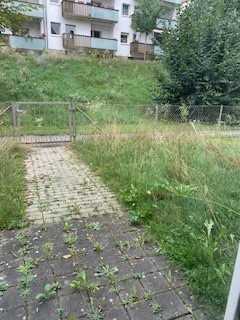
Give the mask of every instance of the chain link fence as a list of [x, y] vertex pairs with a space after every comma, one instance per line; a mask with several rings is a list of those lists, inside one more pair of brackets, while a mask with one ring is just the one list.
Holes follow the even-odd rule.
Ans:
[[192, 106], [180, 105], [134, 104], [112, 104], [95, 101], [89, 102], [67, 101], [69, 102], [24, 102], [0, 103], [0, 136], [27, 136], [31, 135], [38, 136], [65, 136], [77, 136], [96, 134], [100, 132], [108, 134], [114, 132], [121, 134], [148, 133], [157, 132], [163, 135], [176, 134], [190, 132], [197, 134], [201, 134], [235, 136], [240, 136], [240, 106]]

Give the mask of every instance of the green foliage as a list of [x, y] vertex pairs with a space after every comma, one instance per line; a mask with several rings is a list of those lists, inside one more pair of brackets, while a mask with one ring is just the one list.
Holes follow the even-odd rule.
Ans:
[[60, 284], [57, 282], [53, 282], [55, 283], [49, 284], [47, 283], [44, 287], [44, 289], [42, 293], [40, 293], [36, 296], [36, 300], [38, 300], [40, 302], [44, 302], [49, 300], [55, 297], [57, 293], [57, 292], [60, 288]]
[[0, 0], [0, 27], [5, 28], [11, 29], [14, 32], [18, 31], [21, 27], [23, 22], [25, 21], [25, 17], [24, 15], [25, 11], [28, 11], [29, 9], [30, 4], [26, 6], [23, 2], [19, 0], [11, 1], [11, 3], [9, 6], [9, 0]]
[[133, 16], [132, 17], [132, 26], [135, 31], [143, 33], [148, 33], [152, 32], [155, 27], [156, 29], [157, 18], [159, 18], [161, 14], [161, 12], [165, 12], [166, 8], [165, 10], [162, 4], [161, 4], [159, 0], [137, 0], [136, 3]]
[[98, 222], [95, 222], [87, 224], [87, 228], [91, 230], [98, 231], [102, 230], [101, 229], [101, 224]]
[[4, 295], [4, 294], [8, 289], [8, 283], [5, 281], [0, 281], [0, 297]]
[[26, 297], [30, 296], [31, 292], [31, 284], [32, 282], [35, 278], [34, 273], [33, 275], [32, 270], [34, 266], [33, 262], [30, 258], [29, 260], [25, 260], [23, 264], [19, 266], [17, 270], [20, 274], [20, 280], [19, 285], [20, 293], [23, 297], [27, 298]]
[[78, 239], [77, 235], [73, 233], [70, 233], [64, 236], [64, 243], [70, 248], [72, 248], [76, 243]]
[[239, 41], [240, 31], [240, 6], [238, 0], [231, 0], [227, 1], [219, 0], [192, 0], [186, 10], [185, 9], [180, 15], [177, 28], [165, 34], [165, 60], [169, 75], [170, 76], [164, 79], [160, 76], [159, 100], [165, 103], [178, 104], [184, 102], [190, 105], [206, 105], [210, 104], [221, 105], [233, 105], [239, 103], [240, 57], [240, 45]]
[[97, 284], [92, 282], [88, 279], [87, 273], [84, 271], [80, 271], [82, 272], [78, 272], [74, 280], [70, 283], [70, 287], [78, 291], [85, 290], [91, 293], [93, 293], [97, 291], [99, 289]]
[[100, 306], [96, 307], [94, 304], [92, 298], [90, 301], [90, 309], [88, 313], [87, 318], [89, 320], [104, 320], [104, 316], [103, 311]]
[[153, 238], [157, 240], [160, 246], [156, 250], [156, 254], [166, 254], [184, 269], [194, 292], [198, 294], [209, 303], [223, 308], [226, 302], [233, 265], [240, 235], [239, 229], [240, 215], [239, 211], [240, 203], [238, 195], [240, 177], [239, 164], [239, 142], [232, 140], [205, 141], [183, 137], [180, 139], [160, 141], [138, 138], [125, 141], [117, 138], [108, 140], [82, 142], [75, 145], [75, 150], [80, 153], [82, 158], [89, 162], [112, 188], [130, 211], [135, 220], [147, 224]]
[[115, 284], [117, 279], [116, 280], [116, 275], [117, 275], [119, 271], [117, 267], [115, 266], [111, 266], [107, 264], [102, 264], [99, 268], [97, 272], [97, 275], [100, 277], [105, 277], [109, 280], [111, 284]]
[[0, 101], [61, 101], [74, 95], [80, 97], [85, 100], [95, 102], [101, 109], [101, 103], [116, 104], [132, 106], [138, 104], [146, 104], [152, 101], [152, 88], [156, 81], [154, 77], [153, 70], [158, 65], [154, 62], [143, 64], [133, 61], [121, 61], [113, 59], [108, 60], [98, 59], [91, 57], [74, 58], [62, 57], [50, 57], [46, 54], [36, 57], [17, 54], [0, 54]]
[[0, 211], [0, 229], [9, 228], [21, 227], [22, 218], [23, 218], [25, 211], [26, 204], [25, 203], [25, 182], [24, 177], [25, 173], [24, 164], [24, 159], [25, 153], [23, 149], [18, 146], [14, 144], [0, 146]]

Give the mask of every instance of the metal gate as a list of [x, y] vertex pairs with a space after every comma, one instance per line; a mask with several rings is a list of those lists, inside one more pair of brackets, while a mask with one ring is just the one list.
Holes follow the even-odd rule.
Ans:
[[6, 105], [2, 105], [0, 109], [0, 135], [1, 139], [13, 139], [19, 142], [28, 144], [53, 143], [60, 143], [69, 142], [75, 139], [76, 135], [76, 108], [72, 102], [17, 102]]

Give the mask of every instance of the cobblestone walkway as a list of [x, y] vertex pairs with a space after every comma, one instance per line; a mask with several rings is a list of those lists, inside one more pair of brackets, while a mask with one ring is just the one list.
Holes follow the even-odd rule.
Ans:
[[143, 230], [130, 226], [126, 217], [114, 197], [100, 181], [91, 173], [86, 165], [77, 161], [66, 147], [45, 148], [33, 148], [26, 162], [29, 191], [29, 205], [28, 214], [32, 224], [28, 228], [18, 231], [7, 231], [0, 233], [0, 320], [7, 320], [152, 320], [173, 320], [208, 319], [187, 289], [180, 272], [171, 266], [168, 260], [159, 253], [159, 249], [149, 243]]
[[26, 161], [28, 188], [28, 217], [31, 221], [37, 223], [48, 222], [56, 222], [62, 219], [63, 216], [74, 216], [74, 218], [86, 217], [94, 215], [109, 214], [113, 213], [120, 216], [122, 212], [114, 196], [101, 182], [97, 177], [93, 176], [88, 167], [84, 164], [79, 162], [74, 159], [74, 155], [64, 146], [57, 146], [55, 147], [45, 147], [33, 148]]

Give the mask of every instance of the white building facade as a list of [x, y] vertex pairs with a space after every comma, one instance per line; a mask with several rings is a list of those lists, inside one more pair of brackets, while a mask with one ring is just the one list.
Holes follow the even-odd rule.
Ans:
[[21, 34], [13, 35], [9, 35], [9, 45], [15, 49], [36, 50], [45, 50], [68, 53], [71, 52], [80, 53], [97, 52], [108, 52], [115, 56], [130, 58], [142, 58], [148, 56], [160, 55], [162, 52], [161, 48], [155, 44], [155, 39], [161, 37], [161, 33], [164, 28], [172, 28], [175, 24], [178, 9], [181, 4], [181, 0], [159, 0], [166, 8], [163, 16], [159, 17], [156, 28], [152, 33], [148, 35], [136, 33], [132, 28], [132, 14], [134, 13], [135, 1], [131, 0], [30, 0], [24, 1], [32, 5], [24, 13], [31, 18], [24, 24]]

